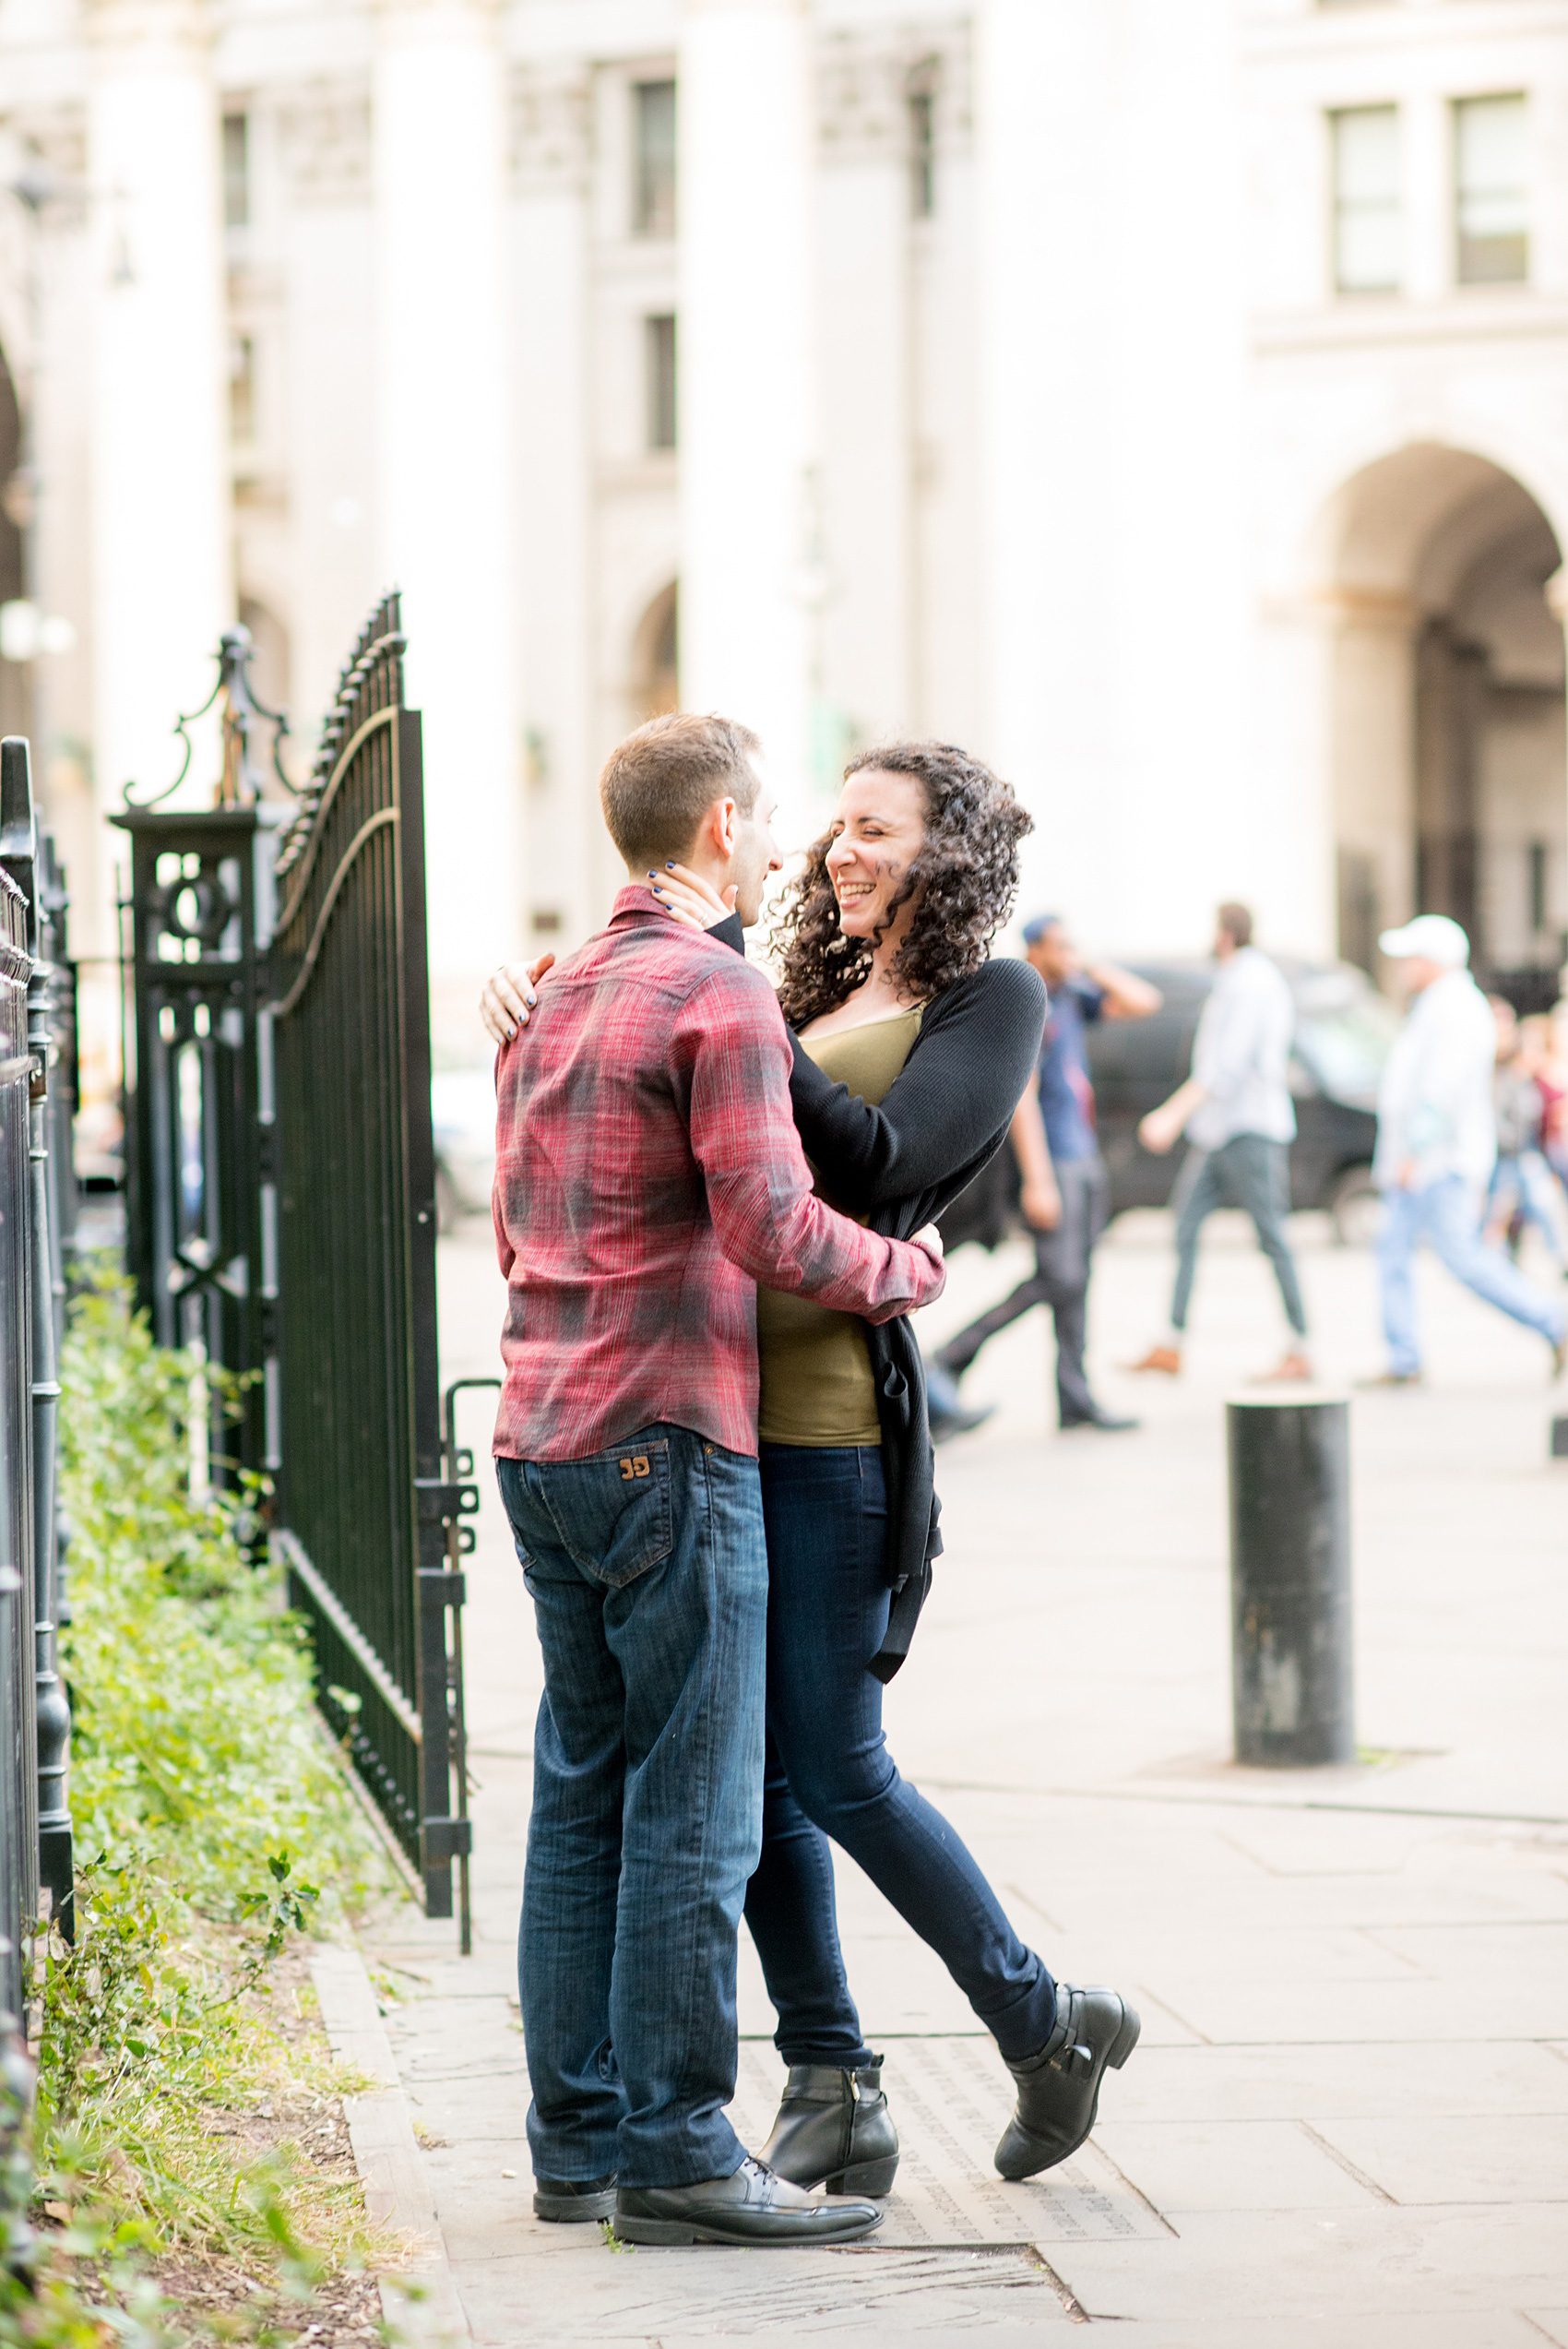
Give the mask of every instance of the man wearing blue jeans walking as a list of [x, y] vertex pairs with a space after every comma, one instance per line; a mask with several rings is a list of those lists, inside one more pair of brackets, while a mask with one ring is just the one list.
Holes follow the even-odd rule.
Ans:
[[1172, 1377], [1180, 1373], [1201, 1229], [1209, 1213], [1225, 1205], [1245, 1209], [1275, 1272], [1289, 1330], [1284, 1355], [1254, 1383], [1288, 1383], [1310, 1378], [1304, 1303], [1285, 1225], [1289, 1208], [1289, 1145], [1297, 1128], [1286, 1076], [1295, 1019], [1291, 988], [1277, 966], [1252, 944], [1252, 915], [1246, 907], [1230, 900], [1218, 907], [1213, 952], [1218, 972], [1196, 1028], [1191, 1075], [1171, 1097], [1140, 1120], [1139, 1140], [1153, 1154], [1168, 1152], [1184, 1132], [1200, 1157], [1182, 1170], [1195, 1172], [1177, 1217], [1177, 1267], [1169, 1334], [1128, 1368]]
[[1396, 963], [1412, 1008], [1385, 1066], [1380, 1089], [1378, 1138], [1372, 1173], [1384, 1199], [1378, 1260], [1384, 1330], [1389, 1351], [1389, 1368], [1362, 1385], [1376, 1388], [1411, 1387], [1421, 1379], [1412, 1272], [1415, 1250], [1423, 1241], [1471, 1292], [1540, 1335], [1552, 1350], [1552, 1376], [1561, 1375], [1568, 1351], [1568, 1307], [1529, 1281], [1481, 1236], [1482, 1206], [1497, 1152], [1493, 1079], [1497, 1033], [1492, 1010], [1468, 972], [1469, 943], [1463, 927], [1443, 915], [1425, 914], [1379, 937], [1380, 950]]

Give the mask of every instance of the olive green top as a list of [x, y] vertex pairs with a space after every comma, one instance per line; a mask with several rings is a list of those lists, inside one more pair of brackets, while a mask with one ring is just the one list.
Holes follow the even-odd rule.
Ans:
[[[880, 1428], [863, 1327], [858, 1317], [823, 1307], [802, 1297], [758, 1288], [757, 1330], [761, 1384], [759, 1430], [762, 1440], [819, 1448], [879, 1444]], [[918, 1008], [801, 1043], [825, 1074], [873, 1105], [879, 1104], [901, 1071], [919, 1030], [922, 1009]]]

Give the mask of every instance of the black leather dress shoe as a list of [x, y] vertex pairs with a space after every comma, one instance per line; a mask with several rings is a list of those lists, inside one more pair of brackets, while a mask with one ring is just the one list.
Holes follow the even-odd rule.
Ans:
[[1024, 2179], [1066, 2160], [1088, 2137], [1094, 2125], [1101, 2080], [1106, 2068], [1121, 2069], [1136, 2045], [1141, 2027], [1139, 2017], [1114, 1990], [1101, 1988], [1081, 1989], [1061, 1982], [1056, 1985], [1057, 2017], [1051, 2035], [1038, 2056], [1007, 2065], [1019, 2087], [1016, 2107], [993, 2155], [996, 2168], [1004, 2178]]
[[833, 2244], [864, 2236], [881, 2224], [883, 2213], [873, 2202], [818, 2200], [748, 2155], [733, 2176], [682, 2187], [618, 2189], [616, 2200], [614, 2231], [624, 2241], [641, 2245], [680, 2246], [707, 2243], [751, 2247]]
[[1064, 1432], [1082, 1427], [1096, 1429], [1105, 1432], [1123, 1432], [1135, 1430], [1141, 1426], [1142, 1422], [1134, 1417], [1114, 1414], [1097, 1403], [1087, 1411], [1061, 1414], [1058, 1426]]
[[612, 2175], [587, 2182], [559, 2181], [535, 2176], [533, 2204], [535, 2215], [544, 2221], [572, 2224], [592, 2223], [613, 2217], [615, 2206], [615, 2176]]
[[882, 2057], [854, 2071], [835, 2066], [792, 2065], [775, 2125], [758, 2160], [791, 2183], [805, 2189], [825, 2184], [830, 2194], [879, 2197], [891, 2191], [898, 2163], [898, 2139], [881, 2084]]

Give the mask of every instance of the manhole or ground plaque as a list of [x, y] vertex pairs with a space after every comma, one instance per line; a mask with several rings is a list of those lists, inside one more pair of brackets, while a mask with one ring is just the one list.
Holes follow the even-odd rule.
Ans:
[[[900, 2164], [884, 2225], [874, 2239], [879, 2248], [941, 2246], [1010, 2246], [1164, 2236], [1173, 2230], [1093, 2143], [1040, 2179], [1011, 2184], [996, 2176], [992, 2155], [1011, 2105], [1011, 2081], [989, 2041], [952, 2037], [900, 2041], [887, 2045], [884, 2079], [901, 2139]], [[739, 2088], [731, 2116], [744, 2142], [760, 2146], [770, 2128], [784, 2073], [770, 2045], [750, 2041], [742, 2045]]]

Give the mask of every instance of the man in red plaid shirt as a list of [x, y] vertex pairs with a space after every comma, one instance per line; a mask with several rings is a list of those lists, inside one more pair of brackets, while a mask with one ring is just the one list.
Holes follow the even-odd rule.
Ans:
[[939, 1242], [874, 1235], [816, 1199], [790, 1108], [790, 1046], [772, 986], [725, 944], [671, 920], [643, 877], [672, 857], [738, 890], [742, 920], [754, 921], [776, 855], [754, 735], [725, 720], [683, 716], [652, 721], [613, 753], [600, 781], [606, 819], [629, 871], [608, 927], [553, 972], [529, 1021], [499, 1057], [494, 1222], [510, 1298], [502, 1346], [507, 1370], [494, 1441], [499, 1482], [535, 1606], [545, 1665], [519, 1952], [538, 2214], [570, 2221], [610, 2216], [630, 2241], [764, 2243], [845, 2240], [880, 2223], [875, 2204], [814, 2200], [750, 2160], [726, 2118], [736, 2075], [735, 1934], [761, 1834], [766, 1564], [756, 1449], [755, 1282], [880, 1322], [928, 1301], [943, 1285]]

